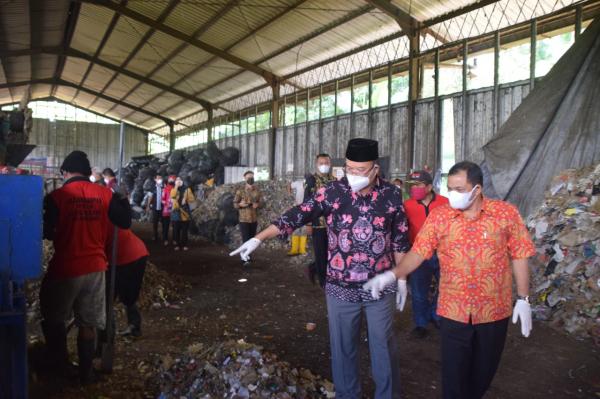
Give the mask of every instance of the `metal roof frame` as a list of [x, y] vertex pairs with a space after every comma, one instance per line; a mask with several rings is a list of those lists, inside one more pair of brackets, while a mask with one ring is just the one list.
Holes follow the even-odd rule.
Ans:
[[[69, 49], [75, 30], [81, 7], [81, 3], [75, 2], [70, 2], [69, 8], [68, 15], [63, 38], [61, 45], [64, 52]], [[53, 76], [55, 81], [61, 78], [64, 68], [66, 61], [66, 56], [63, 54], [59, 55], [55, 71]], [[51, 96], [54, 96], [56, 93], [56, 85], [53, 85], [51, 91]]]

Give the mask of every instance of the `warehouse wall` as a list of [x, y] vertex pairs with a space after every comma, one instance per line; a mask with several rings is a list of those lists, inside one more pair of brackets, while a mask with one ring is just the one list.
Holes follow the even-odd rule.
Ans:
[[[409, 134], [408, 107], [405, 103], [369, 110], [278, 128], [276, 133], [275, 176], [279, 178], [300, 178], [312, 171], [314, 158], [318, 152], [326, 152], [335, 158], [343, 158], [347, 140], [356, 137], [368, 137], [379, 140], [380, 156], [390, 156], [390, 172], [392, 176], [401, 175], [409, 170]], [[529, 84], [520, 83], [499, 88], [498, 105], [494, 104], [494, 92], [492, 88], [468, 92], [467, 99], [468, 108], [464, 114], [462, 93], [436, 100], [441, 102], [445, 98], [451, 99], [453, 103], [455, 153], [457, 160], [467, 159], [477, 162], [484, 160], [481, 148], [496, 132], [495, 123], [501, 126], [529, 92]], [[441, 130], [435, 98], [418, 101], [415, 111], [415, 164], [421, 166], [426, 164], [436, 167], [440, 156], [438, 152]], [[269, 130], [256, 133], [223, 138], [217, 141], [217, 147], [222, 148], [233, 145], [241, 150], [241, 164], [251, 166], [270, 166]], [[463, 129], [463, 117], [466, 117], [466, 129]], [[390, 130], [389, 119], [390, 112], [392, 125]]]
[[[34, 118], [29, 143], [37, 146], [27, 159], [31, 160], [36, 158], [43, 162], [44, 158], [48, 168], [58, 168], [67, 154], [74, 150], [81, 150], [87, 153], [92, 166], [117, 168], [119, 159], [119, 132], [120, 126], [116, 124], [105, 124], [59, 120], [52, 121], [45, 119]], [[131, 126], [126, 126], [124, 141], [124, 163], [135, 156], [146, 155], [147, 138], [143, 131]]]

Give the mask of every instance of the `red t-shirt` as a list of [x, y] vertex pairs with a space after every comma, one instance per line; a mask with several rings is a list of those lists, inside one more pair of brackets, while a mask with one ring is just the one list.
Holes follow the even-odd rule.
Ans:
[[448, 199], [441, 195], [433, 193], [432, 201], [426, 207], [421, 201], [417, 201], [411, 198], [405, 201], [404, 204], [406, 214], [409, 226], [409, 240], [412, 245], [417, 235], [423, 226], [427, 217], [432, 210], [436, 208], [449, 203]]
[[[120, 266], [127, 265], [136, 261], [141, 258], [150, 255], [143, 241], [139, 238], [130, 230], [119, 229], [118, 232], [117, 257], [117, 265]], [[107, 256], [108, 258], [112, 257], [112, 239], [114, 228], [113, 228], [110, 235], [110, 239], [107, 245]]]
[[49, 194], [58, 211], [58, 219], [55, 226], [53, 237], [55, 252], [49, 263], [47, 274], [48, 278], [56, 279], [71, 278], [100, 271], [107, 270], [107, 259], [105, 251], [109, 228], [112, 224], [109, 219], [108, 214], [109, 205], [112, 197], [111, 189], [86, 181], [79, 180], [68, 183]]

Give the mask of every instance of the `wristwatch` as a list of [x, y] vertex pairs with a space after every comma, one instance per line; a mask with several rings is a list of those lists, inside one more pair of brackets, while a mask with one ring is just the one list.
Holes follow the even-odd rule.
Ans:
[[526, 296], [517, 295], [517, 300], [523, 300], [529, 304], [530, 304], [529, 296], [528, 295]]

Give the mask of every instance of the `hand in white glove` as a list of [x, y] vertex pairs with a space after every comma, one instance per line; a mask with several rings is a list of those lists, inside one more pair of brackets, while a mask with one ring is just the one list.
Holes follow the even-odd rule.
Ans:
[[259, 247], [262, 242], [256, 238], [251, 238], [251, 239], [242, 244], [239, 248], [230, 253], [229, 256], [233, 256], [237, 254], [240, 254], [241, 259], [246, 262], [249, 260], [249, 255], [253, 252]]
[[407, 287], [407, 281], [405, 280], [400, 280], [400, 279], [397, 281], [398, 285], [398, 290], [396, 296], [396, 306], [397, 310], [402, 311], [404, 309], [407, 297], [408, 292]]
[[522, 336], [523, 334], [524, 338], [529, 336], [532, 329], [532, 313], [530, 304], [526, 301], [522, 299], [518, 299], [513, 310], [512, 323], [516, 324], [518, 319], [520, 319]]
[[392, 284], [396, 281], [396, 275], [391, 271], [387, 271], [383, 273], [376, 276], [363, 285], [363, 290], [371, 292], [372, 297], [376, 300], [380, 299], [380, 295], [384, 288]]

